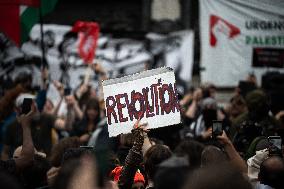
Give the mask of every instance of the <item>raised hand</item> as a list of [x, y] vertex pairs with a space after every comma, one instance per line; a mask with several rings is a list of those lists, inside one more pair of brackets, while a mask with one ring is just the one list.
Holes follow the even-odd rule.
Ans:
[[21, 127], [24, 127], [29, 126], [32, 118], [38, 111], [37, 108], [35, 101], [33, 101], [31, 105], [31, 111], [29, 113], [25, 114], [23, 114], [17, 117], [18, 122], [23, 126]]
[[223, 145], [226, 146], [227, 145], [231, 145], [232, 143], [224, 131], [223, 132], [221, 136], [217, 136], [218, 141]]
[[61, 96], [64, 96], [64, 87], [62, 83], [58, 81], [54, 80], [53, 83], [57, 90]]

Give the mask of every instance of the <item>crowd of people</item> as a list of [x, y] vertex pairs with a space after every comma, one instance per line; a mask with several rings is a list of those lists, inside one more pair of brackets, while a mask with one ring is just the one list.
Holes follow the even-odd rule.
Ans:
[[[147, 124], [140, 124], [138, 119], [130, 134], [122, 134], [116, 137], [109, 138], [107, 128], [104, 103], [101, 84], [96, 88], [89, 85], [85, 79], [77, 89], [71, 89], [59, 82], [49, 80], [48, 68], [42, 68], [41, 87], [36, 90], [32, 87], [33, 76], [27, 72], [19, 73], [9, 88], [2, 89], [3, 93], [0, 99], [0, 135], [1, 143], [0, 188], [23, 189], [49, 188], [54, 189], [74, 188], [137, 189], [229, 189], [284, 189], [284, 166], [282, 145], [284, 125], [284, 111], [279, 111], [276, 115], [270, 112], [269, 99], [265, 92], [258, 87], [254, 77], [250, 76], [247, 80], [257, 88], [244, 95], [238, 86], [230, 101], [221, 105], [216, 98], [217, 88], [211, 84], [203, 84], [199, 87], [191, 89], [184, 94], [179, 94], [180, 102], [182, 123], [152, 130], [147, 130]], [[107, 74], [99, 64], [93, 64], [90, 68], [98, 76], [100, 81], [107, 79]], [[214, 119], [222, 122], [222, 133], [212, 137], [212, 127]], [[48, 97], [48, 93], [51, 86], [55, 87], [60, 97], [57, 101]], [[32, 99], [27, 112], [25, 112], [26, 99]]]

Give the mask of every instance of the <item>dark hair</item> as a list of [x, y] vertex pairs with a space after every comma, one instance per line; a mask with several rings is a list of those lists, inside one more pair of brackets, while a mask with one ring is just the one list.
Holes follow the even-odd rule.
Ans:
[[194, 168], [199, 167], [200, 167], [201, 163], [201, 154], [204, 148], [204, 146], [203, 144], [193, 140], [189, 139], [182, 141], [177, 147], [175, 150], [175, 154], [176, 154], [179, 156], [186, 156], [188, 157], [189, 165]]
[[153, 180], [159, 164], [163, 161], [171, 157], [172, 153], [170, 149], [166, 146], [157, 144], [149, 148], [146, 153], [144, 158], [145, 168], [147, 175], [151, 180]]
[[[54, 125], [55, 120], [55, 116], [43, 113], [37, 116], [34, 116], [34, 119], [32, 120], [31, 127], [32, 136], [34, 141], [35, 148], [40, 151], [42, 151], [48, 155], [46, 156], [49, 156], [51, 151], [52, 145], [52, 129]], [[40, 126], [39, 128], [38, 130], [38, 126]]]
[[57, 144], [52, 148], [52, 152], [51, 154], [50, 161], [52, 165], [52, 166], [59, 167], [61, 164], [62, 158], [65, 151], [69, 148], [75, 148], [80, 146], [80, 142], [78, 137], [68, 137], [63, 139]]
[[88, 154], [88, 155], [92, 155], [92, 151], [90, 150], [89, 150], [82, 148], [72, 148], [68, 149], [64, 152], [62, 160], [62, 164], [63, 164], [71, 160], [80, 159], [83, 155]]
[[57, 176], [56, 177], [54, 182], [52, 186], [53, 189], [68, 189], [69, 185], [70, 182], [75, 172], [78, 168], [80, 165], [80, 160], [78, 159], [74, 159], [67, 162], [67, 163], [62, 166]]
[[16, 77], [14, 83], [17, 84], [21, 83], [32, 82], [32, 74], [27, 72], [20, 72]]
[[202, 87], [201, 85], [203, 99], [209, 97], [211, 97], [212, 93], [212, 90], [216, 90], [217, 89], [215, 85], [209, 83], [204, 85]]
[[174, 189], [172, 188], [178, 189], [182, 188], [187, 178], [187, 176], [190, 172], [189, 165], [186, 157], [178, 157], [174, 155], [173, 156], [166, 160], [161, 163], [157, 171], [154, 179], [155, 189]]
[[154, 181], [155, 185], [155, 189], [181, 189], [183, 186], [187, 178], [187, 173], [188, 175], [189, 169], [186, 167], [175, 167], [173, 168], [162, 168], [157, 171]]
[[208, 145], [210, 146], [206, 146], [202, 152], [201, 157], [201, 166], [203, 167], [207, 166], [211, 166], [217, 163], [224, 162], [228, 160], [228, 159], [226, 155], [222, 150], [217, 147], [212, 145]]
[[18, 182], [16, 178], [6, 172], [2, 170], [0, 170], [0, 184], [1, 188], [17, 189], [21, 189], [22, 188]]
[[259, 179], [261, 184], [262, 183], [268, 185], [276, 189], [280, 189], [283, 188], [284, 172], [284, 160], [281, 158], [277, 156], [273, 156], [263, 161], [260, 166]]
[[22, 178], [26, 189], [27, 188], [35, 188], [45, 186], [47, 185], [47, 172], [51, 167], [49, 161], [45, 158], [39, 155], [35, 155], [34, 158], [33, 164], [30, 166], [24, 169], [22, 173]]
[[220, 165], [211, 166], [199, 169], [189, 176], [188, 180], [189, 181], [185, 184], [184, 189], [252, 189], [252, 187], [248, 180], [237, 170], [233, 168], [230, 164], [218, 164]]
[[98, 114], [94, 121], [95, 124], [98, 124], [100, 120], [100, 105], [99, 101], [95, 98], [90, 98], [92, 99], [89, 99], [86, 105], [85, 114], [87, 121], [88, 119], [88, 118], [86, 114], [87, 112], [87, 110], [91, 109], [95, 109], [98, 113]]
[[246, 95], [245, 100], [249, 111], [249, 115], [254, 118], [262, 118], [263, 116], [267, 116], [268, 113], [270, 108], [270, 101], [267, 95], [263, 90], [258, 90], [258, 89], [252, 91]]

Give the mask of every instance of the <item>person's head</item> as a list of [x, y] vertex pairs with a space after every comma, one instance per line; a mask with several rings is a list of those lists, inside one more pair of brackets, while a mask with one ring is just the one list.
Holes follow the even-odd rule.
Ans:
[[60, 141], [60, 142], [53, 147], [51, 153], [50, 161], [52, 165], [52, 166], [59, 167], [61, 164], [64, 152], [68, 149], [71, 148], [78, 148], [80, 145], [80, 141], [78, 137], [67, 137], [69, 138], [65, 138], [61, 140]]
[[261, 90], [254, 90], [246, 95], [245, 100], [248, 108], [249, 114], [253, 118], [262, 118], [263, 116], [267, 116], [269, 111], [269, 103], [267, 95]]
[[204, 83], [202, 86], [202, 90], [203, 98], [209, 98], [207, 97], [215, 98], [216, 94], [216, 86], [210, 83]]
[[78, 159], [79, 159], [85, 155], [89, 155], [92, 156], [93, 152], [90, 150], [82, 148], [69, 148], [68, 150], [67, 148], [63, 155], [62, 161], [62, 165], [63, 164], [71, 160]]
[[213, 98], [209, 97], [204, 99], [203, 98], [202, 105], [202, 112], [204, 123], [206, 128], [208, 128], [212, 126], [212, 122], [213, 120], [217, 120], [217, 101]]
[[230, 105], [231, 105], [230, 109], [230, 113], [233, 118], [234, 118], [245, 112], [247, 110], [246, 103], [244, 99], [241, 95], [237, 95], [233, 97], [230, 101]]
[[146, 153], [144, 157], [145, 169], [146, 172], [149, 179], [150, 179], [153, 181], [155, 174], [158, 168], [158, 165], [163, 161], [169, 158], [172, 154], [171, 150], [166, 146], [157, 144], [149, 148]]
[[198, 142], [193, 140], [188, 139], [183, 141], [177, 146], [177, 147], [175, 150], [175, 154], [177, 154], [179, 156], [187, 156], [188, 158], [189, 163], [190, 167], [191, 167], [195, 168], [200, 167], [201, 163], [201, 155], [204, 148], [204, 145]]
[[248, 180], [237, 170], [233, 168], [230, 164], [218, 164], [214, 166], [210, 166], [196, 170], [193, 174], [189, 175], [188, 180], [183, 189], [252, 189], [252, 187]]
[[257, 86], [257, 79], [254, 73], [249, 73], [246, 79], [247, 81], [252, 83], [256, 85], [254, 86]]
[[260, 183], [270, 186], [276, 189], [278, 189], [283, 188], [284, 172], [284, 160], [281, 158], [277, 156], [273, 156], [265, 160], [261, 163], [260, 168], [259, 174], [258, 176]]
[[47, 185], [47, 172], [50, 168], [51, 167], [47, 159], [41, 156], [36, 154], [34, 157], [34, 160], [32, 165], [24, 169], [22, 175], [23, 181], [26, 188], [35, 188], [45, 186]]
[[120, 165], [121, 165], [120, 161], [116, 153], [115, 153], [111, 151], [108, 153], [108, 162], [107, 173], [109, 173], [114, 169]]
[[98, 100], [94, 98], [91, 98], [86, 105], [85, 115], [88, 121], [89, 120], [95, 122], [93, 123], [98, 123], [100, 120], [100, 105]]
[[76, 160], [72, 160], [67, 162], [67, 163], [62, 166], [52, 185], [52, 188], [55, 189], [68, 189], [69, 183], [71, 182], [72, 178], [74, 175], [79, 166], [80, 162], [77, 158]]
[[164, 161], [160, 164], [154, 179], [155, 187], [155, 189], [170, 189], [174, 188], [177, 189], [181, 189], [185, 182], [188, 174], [190, 173], [189, 164], [187, 158], [188, 157], [179, 157], [174, 155], [168, 159]]
[[228, 159], [225, 153], [221, 151], [221, 149], [215, 146], [209, 145], [210, 146], [206, 146], [202, 152], [201, 157], [201, 167], [211, 166], [215, 164], [221, 163], [222, 162], [226, 162]]
[[22, 72], [20, 72], [16, 77], [14, 81], [15, 84], [18, 85], [16, 84], [21, 84], [23, 88], [27, 91], [31, 91], [32, 87], [32, 79], [33, 81], [32, 75], [31, 73], [24, 71]]

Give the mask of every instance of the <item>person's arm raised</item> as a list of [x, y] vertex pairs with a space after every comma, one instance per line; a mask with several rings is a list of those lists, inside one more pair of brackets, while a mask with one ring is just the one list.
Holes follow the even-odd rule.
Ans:
[[55, 106], [55, 108], [53, 112], [54, 115], [57, 116], [59, 110], [62, 103], [64, 99], [64, 89], [63, 84], [58, 81], [53, 81], [53, 84], [56, 88], [60, 96], [60, 100], [59, 101]]
[[65, 97], [67, 105], [67, 115], [65, 124], [65, 128], [67, 131], [71, 131], [73, 129], [73, 125], [75, 121], [75, 118], [77, 118], [81, 120], [83, 119], [83, 113], [80, 108], [74, 96], [72, 95], [70, 95]]
[[130, 149], [128, 154], [125, 160], [125, 164], [123, 167], [119, 180], [118, 184], [120, 189], [131, 188], [131, 187], [133, 183], [135, 174], [140, 164], [143, 160], [142, 153], [142, 148], [144, 140], [144, 133], [143, 129], [139, 124], [140, 120], [137, 120], [132, 131], [133, 136], [134, 138], [134, 142], [132, 148]]
[[193, 94], [192, 101], [192, 102], [187, 110], [185, 114], [188, 118], [194, 119], [195, 117], [198, 106], [198, 102], [201, 100], [202, 96], [202, 90], [199, 88], [195, 90]]
[[35, 102], [33, 102], [31, 107], [31, 111], [27, 114], [23, 114], [21, 115], [17, 118], [23, 130], [23, 142], [21, 155], [20, 157], [15, 159], [16, 167], [17, 170], [20, 170], [26, 167], [32, 163], [34, 158], [34, 146], [31, 134], [30, 123], [31, 125], [31, 120], [34, 115], [37, 111], [36, 105]]
[[224, 130], [221, 136], [217, 136], [218, 141], [222, 144], [223, 144], [225, 150], [228, 155], [231, 162], [235, 167], [243, 173], [247, 174], [247, 165], [246, 163], [241, 157], [234, 147], [231, 141], [230, 140], [227, 136]]

